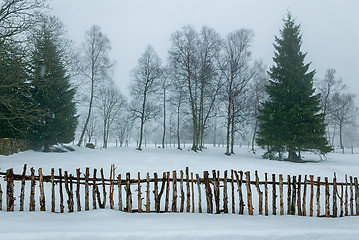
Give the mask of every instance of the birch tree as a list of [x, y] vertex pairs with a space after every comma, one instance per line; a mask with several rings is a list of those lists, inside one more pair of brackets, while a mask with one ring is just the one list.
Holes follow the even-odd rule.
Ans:
[[88, 111], [85, 123], [79, 140], [77, 145], [80, 146], [83, 140], [91, 116], [95, 93], [96, 89], [100, 83], [108, 79], [113, 64], [110, 60], [108, 56], [111, 47], [109, 39], [101, 32], [101, 28], [95, 24], [86, 32], [85, 36], [85, 40], [83, 44], [83, 55], [80, 59], [80, 63], [79, 70], [84, 78], [86, 86], [89, 86], [89, 98]]
[[134, 114], [136, 118], [140, 119], [140, 137], [138, 146], [136, 150], [142, 150], [142, 144], [144, 124], [149, 120], [156, 117], [159, 114], [160, 108], [156, 103], [156, 95], [159, 89], [161, 73], [161, 61], [157, 54], [151, 45], [148, 45], [144, 53], [139, 60], [137, 66], [131, 73], [132, 79], [130, 85], [130, 92], [132, 99], [131, 110]]

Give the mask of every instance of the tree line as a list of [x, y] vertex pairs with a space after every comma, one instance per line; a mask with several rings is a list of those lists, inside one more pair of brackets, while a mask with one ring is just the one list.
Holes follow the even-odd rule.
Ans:
[[[92, 142], [98, 138], [102, 139], [102, 147], [106, 148], [110, 138], [118, 139], [121, 147], [132, 139], [138, 142], [137, 149], [141, 151], [145, 134], [159, 140], [163, 149], [168, 138], [176, 143], [178, 150], [183, 148], [183, 140], [191, 140], [191, 151], [201, 151], [209, 140], [214, 144], [221, 142], [226, 145], [225, 154], [234, 154], [235, 141], [244, 138], [252, 142], [252, 151], [256, 143], [268, 150], [268, 154], [289, 151], [289, 158], [300, 156], [300, 151], [314, 148], [326, 153], [335, 143], [335, 136], [339, 136], [340, 147], [344, 147], [344, 131], [355, 126], [358, 110], [354, 103], [355, 95], [349, 92], [342, 80], [336, 78], [334, 69], [328, 69], [326, 76], [321, 80], [314, 79], [315, 71], [308, 72], [309, 64], [304, 64], [305, 54], [300, 52], [301, 38], [299, 28], [288, 13], [280, 38], [276, 37], [274, 65], [268, 70], [261, 60], [252, 59], [251, 50], [254, 34], [253, 30], [244, 28], [232, 31], [222, 38], [216, 30], [205, 26], [198, 32], [191, 24], [171, 33], [167, 61], [164, 65], [153, 47], [148, 45], [130, 74], [131, 80], [129, 87], [130, 99], [123, 95], [113, 80], [114, 61], [109, 58], [111, 43], [99, 26], [92, 26], [86, 33], [81, 46], [77, 47], [67, 38], [65, 28], [59, 19], [43, 13], [47, 8], [45, 0], [11, 0], [2, 3], [0, 11], [0, 90], [1, 94], [0, 117], [1, 126], [0, 137], [28, 140], [33, 148], [48, 151], [51, 145], [73, 142], [77, 133], [77, 145], [82, 146], [84, 142]], [[292, 52], [287, 59], [286, 51]], [[301, 76], [296, 81], [294, 76]], [[296, 95], [297, 102], [292, 101]], [[293, 119], [286, 122], [282, 119]], [[289, 45], [295, 49], [287, 49]]]

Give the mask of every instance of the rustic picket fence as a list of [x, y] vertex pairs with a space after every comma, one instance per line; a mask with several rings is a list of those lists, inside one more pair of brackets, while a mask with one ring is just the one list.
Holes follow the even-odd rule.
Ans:
[[[9, 169], [5, 172], [0, 172], [6, 182], [6, 211], [14, 211], [15, 202], [14, 185], [16, 181], [20, 184], [19, 211], [24, 211], [25, 195], [25, 182], [30, 180], [30, 194], [28, 211], [35, 211], [35, 184], [39, 184], [39, 205], [40, 211], [46, 211], [45, 192], [45, 182], [51, 192], [51, 212], [59, 212], [63, 213], [65, 210], [63, 189], [67, 197], [67, 210], [70, 212], [81, 211], [84, 204], [84, 211], [90, 210], [90, 192], [92, 192], [92, 209], [105, 208], [108, 193], [109, 207], [121, 211], [130, 212], [193, 212], [202, 213], [202, 193], [206, 201], [206, 213], [234, 213], [254, 215], [254, 206], [258, 206], [258, 215], [268, 215], [270, 211], [269, 205], [271, 201], [271, 214], [308, 216], [307, 203], [309, 201], [309, 216], [326, 217], [338, 217], [359, 215], [359, 190], [357, 177], [345, 176], [345, 182], [338, 182], [335, 173], [331, 183], [326, 176], [323, 183], [320, 176], [315, 180], [313, 175], [305, 175], [303, 179], [301, 175], [295, 176], [288, 175], [285, 182], [282, 174], [272, 174], [270, 181], [266, 172], [264, 176], [264, 181], [259, 180], [258, 172], [255, 171], [254, 180], [251, 180], [251, 173], [233, 170], [224, 172], [222, 179], [219, 171], [212, 170], [212, 178], [208, 171], [204, 171], [202, 177], [189, 171], [188, 166], [185, 171], [180, 171], [166, 172], [160, 178], [157, 173], [153, 173], [153, 179], [148, 172], [143, 180], [139, 171], [137, 178], [131, 178], [129, 171], [124, 178], [119, 174], [115, 174], [115, 166], [111, 165], [109, 180], [105, 178], [103, 169], [100, 170], [101, 177], [97, 177], [98, 170], [93, 168], [93, 174], [90, 178], [90, 169], [86, 168], [85, 173], [81, 173], [80, 169], [76, 169], [76, 176], [60, 169], [56, 176], [54, 168], [51, 169], [51, 175], [43, 175], [42, 168], [38, 168], [38, 175], [35, 175], [34, 167], [30, 169], [30, 175], [26, 175], [27, 166], [25, 163], [22, 174], [14, 174], [13, 169]], [[2, 192], [0, 183], [0, 210], [2, 210]], [[137, 209], [133, 208], [135, 199], [137, 203]], [[137, 198], [133, 195], [133, 191], [137, 191]], [[115, 207], [115, 198], [117, 198], [118, 203]], [[81, 191], [85, 198], [81, 200]], [[56, 205], [58, 205], [60, 210], [56, 211]], [[102, 194], [98, 187], [102, 187]], [[276, 206], [279, 205], [279, 213]], [[142, 188], [146, 188], [143, 193]]]

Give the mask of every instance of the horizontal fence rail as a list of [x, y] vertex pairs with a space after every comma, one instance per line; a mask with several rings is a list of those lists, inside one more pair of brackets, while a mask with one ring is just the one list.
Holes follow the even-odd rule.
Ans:
[[[55, 175], [55, 169], [51, 168], [51, 175], [42, 175], [42, 168], [39, 168], [36, 176], [34, 167], [30, 169], [30, 175], [26, 175], [27, 167], [25, 163], [22, 174], [14, 174], [12, 169], [0, 173], [6, 182], [6, 211], [15, 211], [15, 188], [19, 187], [19, 211], [33, 211], [37, 210], [44, 211], [51, 206], [51, 212], [67, 212], [81, 211], [83, 205], [85, 211], [90, 210], [90, 193], [92, 201], [92, 209], [105, 208], [108, 199], [109, 208], [127, 212], [158, 212], [182, 212], [233, 213], [253, 215], [286, 215], [329, 217], [338, 217], [359, 215], [359, 190], [357, 177], [345, 176], [345, 182], [338, 182], [335, 173], [331, 183], [326, 176], [323, 182], [320, 176], [315, 179], [313, 175], [295, 176], [272, 175], [264, 174], [264, 180], [260, 181], [257, 170], [253, 173], [255, 178], [251, 180], [251, 173], [236, 170], [224, 171], [222, 178], [217, 170], [204, 171], [202, 177], [189, 171], [188, 167], [184, 170], [163, 172], [162, 177], [155, 173], [151, 177], [148, 172], [145, 178], [141, 178], [141, 172], [137, 173], [137, 178], [132, 178], [129, 172], [124, 176], [115, 173], [115, 166], [111, 165], [109, 178], [105, 178], [103, 169], [93, 169], [93, 173], [90, 177], [90, 169], [86, 168], [84, 174], [78, 168], [75, 175], [70, 174], [66, 171], [58, 170], [58, 175]], [[0, 185], [0, 210], [2, 210], [3, 193]], [[45, 202], [47, 198], [51, 198], [51, 204]], [[25, 192], [29, 192], [29, 196], [25, 199]], [[63, 202], [66, 194], [66, 206]], [[39, 199], [37, 207], [35, 198]], [[37, 183], [39, 190], [35, 188]], [[206, 210], [202, 209], [205, 204]]]

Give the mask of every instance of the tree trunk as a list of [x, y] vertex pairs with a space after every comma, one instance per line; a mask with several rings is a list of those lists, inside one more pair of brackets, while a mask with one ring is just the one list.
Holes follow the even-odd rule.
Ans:
[[88, 116], [87, 116], [85, 124], [83, 129], [79, 140], [77, 146], [80, 147], [81, 147], [81, 144], [83, 140], [87, 127], [88, 124], [90, 119], [91, 114], [92, 106], [94, 95], [94, 78], [92, 75], [91, 80], [91, 91], [89, 107]]

